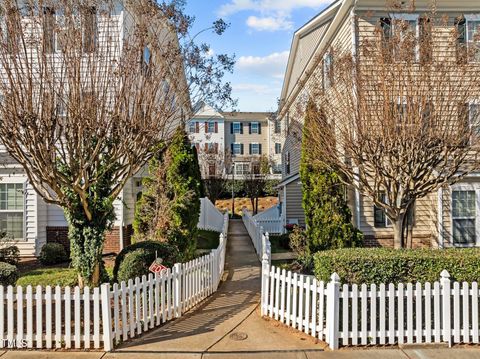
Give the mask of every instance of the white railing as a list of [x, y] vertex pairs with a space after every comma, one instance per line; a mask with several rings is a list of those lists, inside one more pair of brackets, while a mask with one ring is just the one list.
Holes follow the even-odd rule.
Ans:
[[224, 270], [226, 246], [228, 230], [228, 214], [224, 214], [219, 246], [209, 254], [186, 263], [179, 263], [160, 274], [139, 277], [111, 286], [107, 284], [92, 289], [88, 288], [35, 287], [0, 287], [0, 347], [85, 349], [94, 348], [109, 351], [113, 349], [114, 345], [138, 335], [172, 319], [177, 318], [198, 304], [217, 290]]
[[269, 264], [271, 260], [271, 244], [269, 238], [269, 233], [264, 231], [264, 228], [254, 219], [249, 211], [245, 208], [243, 208], [242, 213], [242, 219], [248, 233], [251, 238], [257, 254], [261, 261], [265, 258], [267, 258]]
[[280, 234], [284, 232], [283, 223], [283, 219], [281, 218], [279, 209], [277, 205], [270, 208], [265, 211], [259, 213], [252, 217], [258, 224], [263, 227], [265, 231], [271, 234]]
[[325, 340], [333, 350], [341, 346], [429, 343], [480, 343], [479, 330], [479, 287], [477, 283], [462, 283], [450, 281], [448, 271], [443, 271], [439, 281], [432, 283], [401, 284], [359, 285], [341, 285], [337, 274], [333, 274], [328, 284], [309, 276], [294, 274], [269, 265], [267, 260], [262, 263], [262, 282], [261, 311], [263, 316], [268, 316], [321, 340]]
[[224, 220], [224, 216], [207, 197], [201, 199], [201, 208], [199, 220], [197, 227], [200, 229], [216, 231], [217, 232], [221, 232], [223, 227]]

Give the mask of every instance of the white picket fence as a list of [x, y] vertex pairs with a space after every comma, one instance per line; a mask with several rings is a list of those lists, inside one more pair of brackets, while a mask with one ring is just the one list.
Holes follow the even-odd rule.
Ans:
[[253, 218], [259, 225], [263, 227], [265, 231], [271, 234], [280, 234], [284, 232], [283, 223], [283, 219], [280, 215], [280, 212], [278, 206], [274, 206], [264, 211], [257, 214]]
[[447, 271], [443, 271], [439, 281], [432, 283], [400, 284], [360, 285], [341, 285], [337, 274], [333, 274], [330, 283], [325, 283], [310, 276], [299, 275], [270, 266], [266, 260], [262, 264], [262, 299], [261, 309], [262, 315], [268, 316], [300, 331], [327, 342], [332, 349], [337, 349], [339, 345], [348, 346], [380, 344], [449, 343], [479, 343], [479, 287], [477, 283], [462, 283], [451, 281]]
[[224, 220], [224, 216], [207, 197], [201, 199], [201, 208], [199, 220], [197, 227], [200, 229], [209, 230], [218, 232], [222, 231]]
[[206, 255], [186, 263], [180, 263], [160, 274], [145, 276], [110, 286], [106, 284], [92, 289], [87, 288], [35, 287], [0, 287], [0, 347], [31, 348], [102, 349], [109, 351], [117, 344], [151, 329], [181, 315], [194, 307], [217, 290], [224, 270], [226, 246], [228, 230], [228, 214], [224, 214], [219, 247]]
[[264, 229], [253, 217], [249, 211], [245, 208], [243, 208], [242, 213], [242, 218], [243, 222], [252, 241], [258, 256], [261, 261], [266, 258], [269, 264], [271, 261], [271, 244], [269, 238], [269, 233], [264, 231]]

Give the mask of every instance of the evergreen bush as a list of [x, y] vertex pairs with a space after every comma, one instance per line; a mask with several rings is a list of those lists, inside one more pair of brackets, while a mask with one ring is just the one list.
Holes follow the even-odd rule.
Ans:
[[64, 246], [58, 243], [47, 243], [42, 246], [38, 259], [42, 265], [53, 265], [66, 262], [70, 259], [69, 258], [65, 249]]
[[19, 277], [17, 267], [11, 264], [4, 262], [0, 262], [0, 285], [4, 286], [15, 285]]

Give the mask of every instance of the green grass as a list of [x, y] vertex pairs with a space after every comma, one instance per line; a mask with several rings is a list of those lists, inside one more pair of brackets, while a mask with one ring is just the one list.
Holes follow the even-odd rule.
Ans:
[[293, 269], [292, 266], [292, 265], [295, 260], [272, 260], [271, 263], [271, 265], [281, 269], [284, 269], [288, 271]]
[[49, 268], [40, 268], [32, 270], [22, 273], [20, 273], [20, 277], [17, 282], [17, 285], [22, 286], [29, 286], [27, 285], [35, 286], [39, 285], [44, 286], [50, 285], [51, 286], [56, 286], [58, 285], [63, 287], [68, 286], [73, 286], [77, 285], [78, 280], [76, 271], [72, 268], [51, 267]]
[[218, 247], [219, 243], [219, 238], [220, 234], [219, 232], [203, 230], [199, 230], [197, 241], [197, 248], [200, 249], [215, 249]]

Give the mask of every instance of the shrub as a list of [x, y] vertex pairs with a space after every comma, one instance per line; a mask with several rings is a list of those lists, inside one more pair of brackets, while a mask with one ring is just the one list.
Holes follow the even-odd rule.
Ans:
[[64, 246], [58, 243], [46, 243], [41, 249], [39, 256], [39, 260], [41, 264], [46, 265], [53, 265], [66, 262], [70, 259], [69, 258], [65, 249]]
[[19, 261], [20, 257], [20, 253], [18, 247], [14, 245], [10, 245], [3, 248], [0, 248], [0, 262], [4, 262], [8, 263], [12, 265], [17, 265]]
[[314, 272], [317, 278], [324, 281], [329, 281], [332, 273], [336, 272], [343, 283], [353, 284], [390, 283], [427, 282], [434, 282], [439, 280], [441, 271], [446, 269], [453, 280], [471, 282], [480, 280], [480, 249], [408, 249], [398, 250], [383, 248], [359, 248], [357, 249], [342, 249], [318, 252], [314, 256]]
[[18, 272], [17, 267], [11, 264], [4, 262], [0, 262], [0, 285], [7, 286], [12, 285], [12, 286], [16, 284], [18, 277]]
[[[113, 280], [116, 282], [120, 282], [123, 280], [140, 276], [144, 274], [148, 274], [148, 268], [153, 262], [157, 256], [163, 259], [163, 266], [171, 267], [176, 263], [179, 258], [179, 253], [176, 247], [168, 243], [155, 241], [145, 241], [143, 242], [139, 242], [126, 247], [120, 252], [116, 258], [113, 273]], [[125, 263], [126, 256], [130, 253], [140, 249], [145, 250], [141, 254], [137, 254], [130, 259], [129, 258], [129, 263]], [[129, 271], [128, 267], [133, 263], [137, 263], [141, 259], [143, 262], [142, 266], [137, 266]], [[138, 257], [139, 259], [134, 260], [133, 257]], [[122, 275], [120, 279], [120, 271], [122, 271]]]

